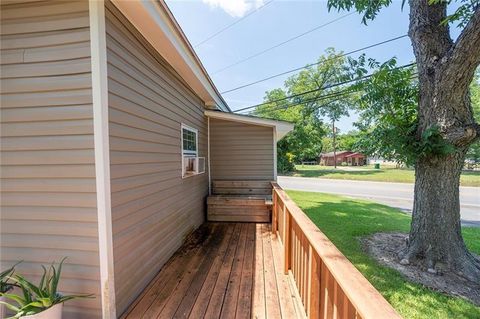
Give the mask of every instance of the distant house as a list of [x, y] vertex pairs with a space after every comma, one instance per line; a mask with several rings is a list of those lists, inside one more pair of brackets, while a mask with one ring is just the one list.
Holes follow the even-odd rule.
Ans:
[[331, 152], [320, 154], [320, 165], [329, 166], [334, 166], [335, 157], [337, 165], [361, 166], [366, 165], [366, 156], [362, 153], [350, 151], [338, 151], [336, 152]]
[[370, 165], [377, 164], [381, 164], [389, 166], [395, 166], [399, 164], [397, 162], [388, 160], [383, 158], [379, 156], [372, 156], [367, 158], [367, 164]]
[[357, 152], [355, 152], [346, 156], [347, 161], [347, 165], [352, 166], [362, 166], [366, 164], [366, 157], [364, 154]]

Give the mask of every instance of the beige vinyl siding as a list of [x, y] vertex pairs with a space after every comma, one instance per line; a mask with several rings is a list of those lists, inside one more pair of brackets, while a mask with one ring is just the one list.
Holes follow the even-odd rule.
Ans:
[[230, 121], [215, 119], [210, 119], [210, 134], [211, 176], [212, 180], [274, 180], [274, 167], [273, 128]]
[[182, 179], [181, 152], [181, 123], [199, 129], [199, 156], [207, 156], [207, 130], [202, 101], [188, 89], [172, 70], [113, 5], [107, 4], [106, 16], [109, 101], [109, 119], [114, 262], [117, 312], [119, 316], [145, 287], [182, 243], [185, 236], [203, 222], [205, 199], [208, 192], [208, 174], [203, 174]]
[[101, 316], [97, 223], [91, 86], [88, 2], [6, 2], [2, 1], [1, 12], [1, 176], [1, 270], [21, 259], [18, 271], [35, 280], [41, 272], [41, 264], [48, 264], [68, 256], [63, 272], [60, 290], [65, 293], [91, 293], [96, 295], [96, 299], [85, 299], [68, 302], [64, 311], [64, 318], [95, 318]]

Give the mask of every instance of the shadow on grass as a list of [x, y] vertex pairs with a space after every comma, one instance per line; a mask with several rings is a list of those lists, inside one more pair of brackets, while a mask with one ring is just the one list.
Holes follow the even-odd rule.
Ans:
[[353, 200], [343, 197], [317, 193], [310, 193], [294, 191], [287, 191], [294, 200], [310, 218], [340, 250], [386, 298], [405, 318], [480, 318], [480, 308], [460, 298], [454, 298], [435, 292], [420, 285], [408, 281], [397, 271], [381, 265], [363, 251], [358, 239], [378, 232], [408, 232], [410, 225], [410, 216], [402, 213], [398, 210], [384, 205], [360, 200]]

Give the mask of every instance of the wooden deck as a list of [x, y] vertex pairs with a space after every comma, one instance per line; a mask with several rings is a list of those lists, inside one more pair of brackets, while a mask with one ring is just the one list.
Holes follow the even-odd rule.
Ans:
[[207, 223], [192, 235], [187, 242], [169, 261], [127, 311], [123, 318], [276, 318], [305, 318], [304, 311], [297, 293], [288, 276], [284, 274], [281, 246], [277, 239], [270, 234], [270, 224], [240, 223]]

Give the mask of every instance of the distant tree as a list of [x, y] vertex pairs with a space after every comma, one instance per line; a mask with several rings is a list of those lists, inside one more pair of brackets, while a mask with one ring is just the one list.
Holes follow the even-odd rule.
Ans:
[[[399, 155], [415, 162], [415, 180], [413, 214], [407, 249], [400, 253], [401, 263], [408, 263], [414, 259], [425, 262], [427, 268], [433, 270], [442, 265], [442, 269], [452, 271], [470, 280], [480, 283], [480, 260], [471, 254], [466, 247], [461, 234], [459, 192], [460, 175], [468, 148], [480, 137], [480, 125], [475, 123], [469, 89], [476, 69], [480, 63], [480, 2], [476, 0], [457, 0], [457, 10], [451, 15], [447, 15], [447, 7], [453, 0], [409, 0], [410, 16], [409, 34], [415, 55], [418, 75], [418, 99], [415, 110], [411, 106], [410, 85], [406, 85], [407, 92], [399, 94], [401, 98], [406, 98], [408, 103], [405, 107], [398, 107], [390, 111], [396, 112], [391, 120], [387, 114], [382, 114], [388, 126], [407, 130], [398, 130], [397, 135], [373, 136], [379, 141], [392, 137]], [[374, 19], [378, 15], [382, 8], [390, 5], [393, 0], [328, 0], [328, 7], [340, 10], [354, 10], [362, 14], [364, 23]], [[377, 79], [393, 74], [400, 77], [399, 82], [404, 82], [409, 74], [398, 72], [384, 72], [392, 66], [388, 64], [381, 67]], [[455, 41], [450, 37], [450, 23], [458, 23], [461, 33]], [[374, 87], [368, 95], [382, 97], [381, 93], [390, 91], [383, 83], [378, 91]], [[377, 103], [371, 99], [372, 106]], [[398, 101], [391, 101], [396, 106]]]
[[[360, 131], [355, 146], [368, 155], [376, 155], [388, 160], [396, 161], [410, 165], [414, 165], [419, 153], [429, 151], [421, 148], [421, 141], [417, 139], [416, 133], [418, 124], [418, 114], [417, 110], [418, 96], [418, 83], [412, 78], [415, 71], [414, 67], [397, 69], [396, 61], [393, 59], [379, 67], [372, 77], [357, 83], [357, 89], [364, 92], [357, 102], [357, 109], [359, 113], [359, 120], [354, 124]], [[439, 147], [443, 147], [444, 143], [440, 143]], [[429, 145], [425, 139], [424, 145]]]
[[[360, 134], [358, 131], [349, 131], [351, 132], [344, 133], [338, 132], [336, 139], [337, 150], [345, 150], [363, 152], [357, 145]], [[322, 153], [327, 153], [333, 151], [333, 140], [331, 134], [322, 138]]]
[[[337, 121], [343, 116], [348, 115], [348, 109], [354, 102], [350, 97], [340, 98], [335, 96], [324, 98], [326, 94], [330, 95], [340, 91], [340, 88], [328, 88], [332, 85], [352, 78], [352, 68], [344, 57], [339, 57], [339, 53], [330, 47], [318, 60], [318, 64], [307, 68], [297, 74], [292, 76], [285, 81], [283, 89], [279, 88], [266, 92], [263, 105], [256, 108], [252, 113], [258, 116], [290, 121], [296, 124], [293, 131], [278, 143], [278, 168], [292, 169], [293, 164], [287, 165], [288, 160], [298, 162], [306, 160], [317, 160], [322, 148], [322, 138], [326, 133], [323, 119]], [[312, 93], [302, 94], [307, 91]], [[286, 98], [293, 95], [296, 97]]]
[[[253, 113], [258, 116], [288, 121], [295, 124], [293, 132], [290, 133], [280, 141], [277, 146], [277, 167], [278, 171], [283, 173], [293, 171], [295, 163], [305, 160], [313, 160], [317, 158], [321, 148], [321, 139], [325, 134], [322, 121], [312, 113], [306, 113], [302, 105], [298, 105], [290, 107], [290, 103], [287, 99], [283, 101], [269, 104], [265, 104], [257, 108]], [[282, 89], [278, 88], [270, 91], [266, 93], [265, 102], [278, 100], [286, 97], [287, 93]]]

